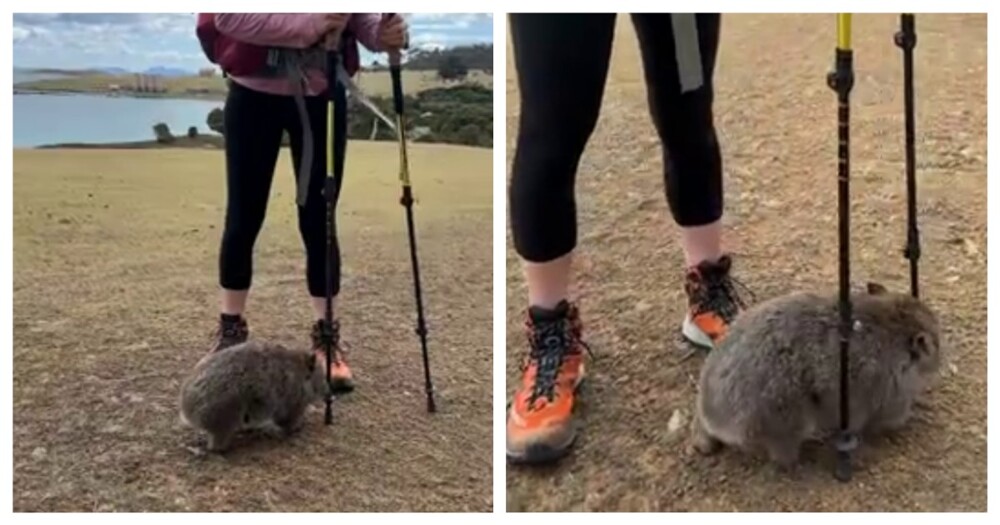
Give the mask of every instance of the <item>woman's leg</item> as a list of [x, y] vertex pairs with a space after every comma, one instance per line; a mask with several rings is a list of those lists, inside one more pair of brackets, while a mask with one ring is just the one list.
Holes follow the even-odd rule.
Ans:
[[528, 283], [530, 304], [551, 308], [567, 297], [571, 255], [577, 236], [574, 190], [576, 169], [581, 155], [598, 118], [610, 56], [614, 24], [614, 15], [556, 15], [512, 14], [510, 22], [521, 100], [520, 123], [509, 193], [511, 222], [515, 248], [523, 260]]
[[528, 318], [530, 351], [525, 372], [508, 414], [506, 450], [511, 461], [534, 463], [544, 462], [563, 456], [575, 440], [576, 430], [573, 415], [574, 393], [584, 371], [580, 324], [575, 308], [567, 302], [572, 253], [577, 239], [574, 182], [579, 159], [598, 119], [611, 52], [615, 14], [511, 14], [509, 19], [521, 100], [520, 124], [509, 192], [511, 224], [515, 248], [523, 261], [529, 296]]
[[225, 107], [224, 121], [226, 133], [226, 168], [227, 200], [224, 231], [222, 236], [219, 263], [222, 320], [214, 351], [239, 342], [247, 338], [247, 329], [243, 315], [251, 282], [253, 246], [264, 220], [273, 173], [280, 146], [282, 127], [280, 112], [275, 110], [280, 98], [250, 90], [233, 82], [230, 88]]
[[[327, 155], [327, 121], [328, 101], [325, 97], [307, 97], [306, 102], [313, 139], [313, 162], [305, 206], [298, 206], [298, 220], [300, 233], [306, 250], [306, 267], [307, 287], [314, 316], [311, 334], [312, 343], [315, 350], [322, 350], [321, 334], [325, 317], [327, 276], [326, 270], [329, 263], [333, 277], [332, 288], [333, 310], [334, 360], [331, 370], [332, 385], [335, 392], [346, 392], [353, 389], [353, 378], [339, 343], [339, 323], [336, 313], [336, 298], [340, 292], [341, 268], [340, 251], [336, 231], [336, 198], [334, 203], [331, 237], [333, 252], [332, 260], [327, 261], [327, 213], [326, 198], [323, 192], [327, 175], [326, 163]], [[338, 110], [335, 115], [334, 126], [335, 143], [334, 148], [335, 173], [343, 173], [347, 141], [347, 105], [345, 92], [341, 86], [336, 92]], [[298, 170], [303, 147], [302, 123], [293, 100], [287, 100], [286, 127], [289, 132], [294, 170]], [[338, 185], [334, 192], [335, 197], [339, 195], [340, 189]]]
[[713, 109], [713, 76], [719, 41], [721, 14], [635, 14], [633, 18], [641, 46], [651, 114], [663, 144], [666, 194], [674, 220], [681, 228], [681, 241], [688, 269], [686, 286], [690, 308], [683, 325], [683, 333], [691, 342], [711, 348], [719, 342], [742, 305], [729, 276], [731, 261], [721, 250], [723, 199], [721, 155], [714, 124]]

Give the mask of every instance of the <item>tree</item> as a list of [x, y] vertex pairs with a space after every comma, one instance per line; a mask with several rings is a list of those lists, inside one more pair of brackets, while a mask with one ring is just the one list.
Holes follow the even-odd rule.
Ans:
[[164, 123], [158, 123], [153, 126], [154, 134], [157, 142], [163, 144], [170, 143], [174, 141], [174, 137], [170, 131], [168, 126]]
[[450, 81], [454, 80], [458, 81], [463, 80], [468, 76], [468, 69], [464, 62], [456, 55], [447, 55], [441, 62], [438, 68], [438, 77], [445, 81]]

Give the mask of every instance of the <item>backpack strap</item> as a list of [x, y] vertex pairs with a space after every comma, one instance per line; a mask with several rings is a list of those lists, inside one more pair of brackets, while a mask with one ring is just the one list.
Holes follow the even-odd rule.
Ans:
[[315, 152], [313, 133], [305, 100], [305, 88], [307, 80], [306, 71], [306, 60], [302, 53], [291, 50], [284, 50], [274, 49], [269, 52], [269, 66], [276, 67], [288, 80], [291, 86], [294, 101], [302, 127], [302, 149], [298, 168], [296, 202], [301, 208], [306, 205]]
[[[298, 168], [296, 201], [298, 205], [304, 207], [307, 201], [315, 150], [314, 137], [305, 100], [306, 84], [308, 80], [306, 70], [326, 70], [325, 50], [319, 47], [313, 47], [308, 49], [274, 48], [268, 49], [267, 65], [260, 75], [266, 77], [286, 78], [291, 86], [293, 99], [301, 122], [303, 139], [301, 156]], [[339, 71], [341, 80], [346, 76], [346, 72]]]

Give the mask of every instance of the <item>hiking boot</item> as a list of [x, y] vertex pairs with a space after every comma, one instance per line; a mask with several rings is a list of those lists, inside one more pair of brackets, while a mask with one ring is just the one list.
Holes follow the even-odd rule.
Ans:
[[246, 321], [241, 315], [234, 315], [222, 314], [220, 318], [219, 325], [214, 336], [215, 341], [209, 352], [210, 353], [218, 352], [227, 348], [247, 341], [249, 334], [248, 326]]
[[[338, 394], [351, 392], [354, 388], [353, 375], [345, 360], [344, 353], [340, 345], [339, 330], [339, 321], [334, 320], [332, 324], [332, 352], [333, 358], [330, 368], [330, 385], [331, 393]], [[320, 320], [313, 325], [311, 332], [312, 350], [318, 354], [321, 365], [326, 367], [326, 354], [322, 336], [324, 321]]]
[[506, 452], [508, 460], [513, 463], [542, 463], [556, 460], [565, 455], [575, 441], [577, 430], [573, 412], [576, 390], [584, 376], [584, 350], [586, 346], [581, 340], [582, 327], [577, 309], [564, 300], [552, 310], [535, 307], [529, 308], [526, 325], [530, 351], [522, 366], [522, 382], [508, 410], [506, 433]]
[[746, 309], [747, 305], [737, 291], [736, 284], [748, 292], [747, 288], [730, 276], [732, 261], [730, 256], [724, 255], [715, 263], [704, 261], [694, 267], [688, 269], [685, 286], [689, 301], [689, 310], [683, 322], [682, 333], [686, 340], [693, 344], [710, 350], [716, 348], [727, 334], [729, 326], [740, 312]]

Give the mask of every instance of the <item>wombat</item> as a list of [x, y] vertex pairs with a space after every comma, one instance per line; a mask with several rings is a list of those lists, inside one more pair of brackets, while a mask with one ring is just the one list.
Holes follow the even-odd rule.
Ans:
[[309, 405], [324, 400], [327, 392], [326, 377], [315, 353], [303, 350], [291, 350], [278, 344], [256, 341], [248, 341], [209, 355], [197, 364], [192, 374], [182, 385], [180, 399], [182, 421], [209, 434], [207, 450], [215, 452], [226, 451], [238, 431], [276, 425], [288, 435], [301, 428], [305, 411]]
[[[709, 354], [701, 370], [691, 444], [702, 454], [714, 453], [723, 443], [748, 452], [763, 451], [781, 467], [790, 468], [798, 462], [800, 447], [806, 440], [824, 440], [839, 431], [840, 323], [838, 295], [825, 296], [801, 292], [763, 302], [739, 316], [718, 349]], [[909, 419], [915, 399], [931, 385], [942, 363], [938, 318], [924, 303], [908, 295], [890, 292], [877, 283], [869, 283], [867, 293], [852, 293], [853, 329], [850, 339], [849, 389], [850, 427], [857, 434], [898, 429]]]

